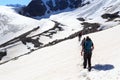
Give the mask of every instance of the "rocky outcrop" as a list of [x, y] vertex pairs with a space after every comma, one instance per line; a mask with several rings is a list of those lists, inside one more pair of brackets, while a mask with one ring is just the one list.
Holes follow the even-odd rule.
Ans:
[[44, 15], [47, 9], [45, 5], [42, 0], [32, 0], [28, 5], [26, 8], [26, 12], [28, 16], [40, 16]]
[[111, 21], [115, 19], [115, 18], [119, 18], [120, 17], [119, 14], [118, 16], [119, 12], [116, 12], [112, 14], [106, 13], [101, 16], [101, 17], [105, 19], [108, 19], [108, 21]]
[[83, 25], [83, 32], [82, 30], [83, 34], [87, 34], [99, 31], [98, 29], [100, 26], [100, 24], [98, 23], [92, 23], [84, 22], [80, 24]]

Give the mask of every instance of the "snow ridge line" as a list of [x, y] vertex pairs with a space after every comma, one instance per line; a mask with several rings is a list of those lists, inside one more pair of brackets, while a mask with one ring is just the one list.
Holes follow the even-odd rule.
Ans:
[[32, 32], [38, 30], [40, 28], [38, 27], [35, 28], [27, 32], [20, 35], [21, 36], [15, 37], [15, 38], [8, 41], [0, 45], [0, 48], [3, 47], [7, 46], [11, 44], [13, 44], [21, 40], [19, 39], [24, 36], [26, 36]]
[[[64, 41], [75, 38], [76, 37], [82, 32], [84, 33], [82, 35], [88, 34], [89, 33], [96, 32], [98, 31], [91, 31], [90, 29], [90, 32], [88, 32], [89, 29], [85, 27], [84, 28], [84, 29], [76, 32], [67, 37], [66, 37], [62, 39], [57, 39], [42, 46], [40, 46], [36, 49], [31, 49], [30, 52], [25, 53], [21, 55], [17, 56], [6, 61], [1, 62], [0, 65], [4, 64], [13, 60], [16, 60], [21, 57], [25, 55], [27, 55], [33, 52], [34, 51], [38, 50], [39, 49], [47, 47], [52, 46], [63, 41]], [[7, 46], [11, 44], [13, 44], [19, 41], [20, 41], [20, 37], [25, 37], [31, 33], [33, 31], [37, 30], [37, 28], [36, 28], [32, 30], [26, 33], [25, 33], [22, 35], [16, 38], [9, 41], [5, 44]], [[65, 25], [63, 24], [62, 24], [56, 21], [50, 20], [53, 21], [55, 24], [56, 25], [52, 28], [46, 31], [45, 31], [42, 33], [32, 36], [30, 37], [35, 37], [39, 36], [39, 38], [41, 34], [42, 35], [47, 36], [43, 34], [50, 32], [48, 31], [53, 30], [56, 28], [59, 28], [60, 31], [64, 30], [62, 29], [63, 28], [58, 26], [60, 25]], [[3, 48], [3, 44], [1, 46], [0, 44], [0, 48], [2, 46]], [[50, 36], [51, 35], [48, 36], [49, 38]], [[53, 35], [53, 34], [52, 33], [52, 35]], [[17, 39], [17, 40], [16, 41], [16, 39]]]
[[[5, 49], [13, 47], [19, 44], [15, 44], [16, 43], [18, 42], [21, 41], [21, 38], [23, 38], [30, 34], [30, 33], [39, 29], [39, 27], [37, 27], [19, 36], [14, 38], [15, 38], [7, 42], [0, 45], [0, 49], [1, 47], [8, 47]], [[19, 57], [32, 53], [34, 51], [48, 46], [51, 46], [60, 42], [64, 41], [64, 40], [66, 40], [67, 38], [64, 38], [64, 39], [54, 40], [54, 41], [48, 43], [49, 43], [42, 46], [39, 46], [37, 49], [31, 49], [30, 52], [24, 53], [24, 54], [17, 56], [16, 57], [12, 58], [11, 59], [1, 62], [0, 65], [8, 62], [12, 60], [15, 60], [18, 59]], [[30, 36], [32, 39], [33, 37], [38, 37], [39, 36], [40, 37], [41, 35], [46, 36], [51, 38], [51, 36], [53, 36], [53, 34], [57, 33], [56, 32], [51, 34], [50, 32], [51, 32], [51, 30], [55, 30], [57, 28], [59, 31], [63, 31], [63, 28], [58, 26], [61, 25], [64, 26], [64, 24], [58, 23], [59, 22], [53, 21], [55, 23], [55, 26], [52, 28], [43, 32], [44, 32], [36, 35], [38, 35]], [[45, 35], [46, 33], [50, 33], [50, 35], [48, 35], [49, 36]], [[11, 45], [11, 44], [15, 44], [15, 45]], [[50, 35], [52, 35], [50, 36]], [[69, 39], [69, 37], [68, 38]], [[52, 20], [51, 20], [52, 21]], [[50, 32], [49, 32], [50, 31]], [[71, 36], [70, 36], [71, 37]]]
[[79, 31], [75, 33], [70, 35], [71, 36], [65, 37], [67, 38], [57, 40], [57, 39], [51, 42], [50, 42], [47, 44], [43, 46], [41, 46], [36, 49], [32, 49], [31, 51], [21, 55], [17, 56], [6, 61], [0, 63], [0, 65], [4, 64], [11, 61], [16, 60], [21, 57], [29, 54], [33, 52], [34, 51], [47, 47], [52, 46], [63, 41], [65, 41], [71, 39], [72, 39], [78, 36], [81, 31]]
[[[16, 37], [13, 39], [9, 40], [9, 41], [4, 43], [0, 45], [0, 49], [2, 47], [5, 47], [15, 43], [21, 41], [21, 38], [25, 37], [30, 34], [30, 33], [35, 31], [39, 29], [40, 27], [39, 26], [25, 33], [20, 35], [21, 36]], [[60, 25], [60, 23], [56, 23], [55, 21], [55, 26], [52, 28], [41, 33], [37, 34], [33, 36], [30, 36], [31, 38], [43, 35], [51, 38], [51, 36], [49, 36], [54, 34], [56, 33], [52, 33], [49, 35], [45, 35], [45, 33], [47, 33], [51, 30], [53, 30], [57, 28], [60, 30], [58, 31], [63, 31], [63, 28], [58, 26]], [[63, 25], [62, 23], [61, 25]]]

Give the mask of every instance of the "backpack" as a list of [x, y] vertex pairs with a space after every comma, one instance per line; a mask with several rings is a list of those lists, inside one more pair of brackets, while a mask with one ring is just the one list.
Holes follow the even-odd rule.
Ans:
[[91, 46], [92, 48], [93, 44], [91, 40], [85, 40], [84, 45], [84, 51], [86, 52], [90, 52], [91, 50]]

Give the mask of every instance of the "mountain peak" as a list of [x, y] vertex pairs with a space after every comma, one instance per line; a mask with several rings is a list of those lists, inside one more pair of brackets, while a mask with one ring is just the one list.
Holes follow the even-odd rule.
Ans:
[[32, 17], [38, 16], [42, 16], [46, 14], [49, 14], [56, 11], [61, 11], [62, 9], [62, 11], [68, 8], [70, 9], [77, 8], [81, 6], [82, 6], [82, 4], [83, 0], [33, 0], [27, 5], [26, 9], [25, 14], [30, 14], [27, 16], [34, 16]]

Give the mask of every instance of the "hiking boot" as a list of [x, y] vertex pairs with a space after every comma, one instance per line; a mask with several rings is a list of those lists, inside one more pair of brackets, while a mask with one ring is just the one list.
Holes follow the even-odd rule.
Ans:
[[91, 68], [88, 68], [88, 71], [91, 71]]
[[86, 67], [82, 67], [85, 69], [86, 69]]

